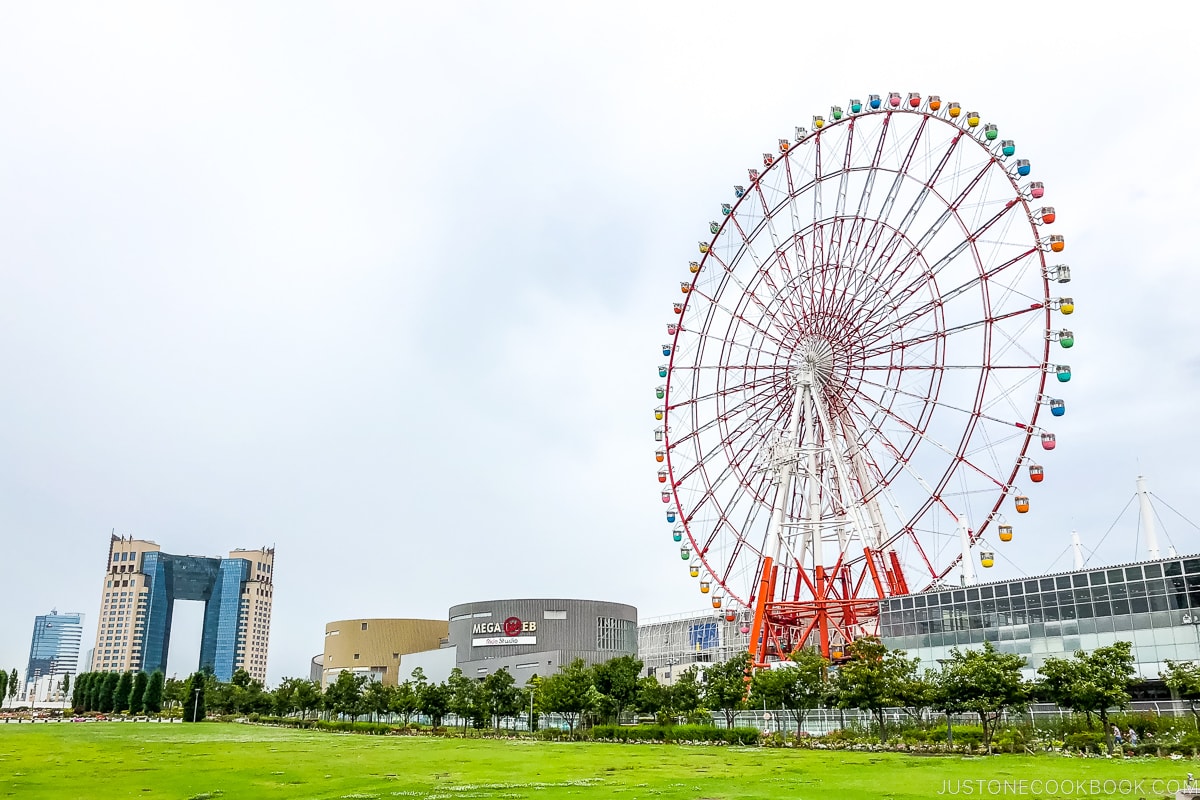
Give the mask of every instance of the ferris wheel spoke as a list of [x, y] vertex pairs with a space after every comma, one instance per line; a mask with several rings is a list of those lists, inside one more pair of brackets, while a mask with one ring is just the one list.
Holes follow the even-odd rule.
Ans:
[[[908, 262], [921, 256], [950, 219], [958, 219], [958, 210], [985, 177], [992, 166], [990, 162], [983, 166], [954, 200], [950, 202], [942, 213], [916, 241], [911, 249], [894, 269], [895, 280], [883, 286], [881, 301], [902, 302], [926, 282], [920, 280], [914, 281], [900, 293], [898, 300], [892, 297], [892, 291], [906, 272]], [[992, 225], [1016, 204], [1005, 207], [991, 219], [965, 237], [946, 254], [929, 266], [927, 272], [929, 278], [934, 278], [989, 229]], [[872, 267], [877, 270], [882, 268], [882, 263], [877, 262]]]
[[[775, 397], [775, 392], [765, 389], [745, 400], [733, 409], [727, 411], [702, 424], [695, 426], [693, 430], [676, 439], [671, 439], [668, 443], [668, 448], [681, 445], [706, 433], [713, 428], [718, 427], [735, 414], [744, 414], [748, 411], [755, 410], [764, 406]], [[698, 406], [689, 403], [695, 411]], [[681, 402], [680, 407], [686, 405]]]
[[[1026, 316], [1043, 310], [1043, 306], [1040, 304], [1033, 307], [1019, 309], [992, 317], [958, 325], [940, 330], [931, 331], [907, 339], [889, 340], [874, 348], [863, 351], [863, 358], [870, 358], [877, 357], [896, 350], [913, 347], [933, 341], [940, 340], [964, 332], [987, 326], [994, 326], [999, 322], [1021, 316]], [[894, 332], [895, 328], [890, 328], [881, 335]]]
[[[732, 281], [741, 289], [743, 300], [747, 300], [758, 308], [762, 317], [770, 318], [770, 311], [768, 307], [736, 274], [733, 270], [718, 258], [715, 258]], [[723, 311], [732, 318], [739, 320], [758, 331], [778, 344], [783, 344], [777, 335], [773, 336], [766, 331], [750, 322], [745, 316], [728, 308], [717, 299], [715, 294], [711, 296], [706, 294], [700, 289], [691, 289], [697, 293], [715, 307]]]
[[[951, 139], [942, 156], [927, 178], [922, 181], [922, 188], [902, 219], [896, 227], [898, 233], [905, 236], [929, 197], [934, 193], [934, 188], [950, 160], [956, 151], [959, 142], [965, 134], [961, 132]], [[917, 247], [921, 249], [928, 238], [927, 234], [918, 239]]]
[[881, 209], [877, 216], [878, 219], [886, 221], [890, 217], [893, 206], [899, 195], [905, 179], [927, 124], [927, 118], [922, 118], [917, 133], [913, 137], [908, 149], [901, 162], [896, 169], [892, 184], [887, 192]]
[[[935, 278], [949, 264], [971, 246], [980, 235], [1004, 214], [1008, 212], [1006, 208], [958, 244], [946, 255], [930, 266], [928, 273], [930, 279]], [[917, 293], [926, 287], [928, 281], [915, 280], [893, 297], [891, 303], [895, 306], [902, 306], [915, 297]], [[865, 333], [870, 336], [877, 332], [873, 330], [869, 330]], [[972, 278], [977, 283], [982, 277]]]
[[[1012, 258], [984, 272], [976, 274], [954, 288], [946, 291], [896, 319], [889, 322], [886, 326], [868, 330], [865, 337], [872, 342], [880, 341], [897, 330], [911, 325], [925, 315], [943, 308], [951, 301], [977, 288], [986, 280], [990, 280], [1008, 268], [1022, 261], [1037, 250], [1031, 250]], [[1043, 303], [1039, 303], [1036, 308], [1023, 308], [1011, 315], [1014, 315], [1040, 309]]]
[[948, 403], [938, 398], [932, 398], [884, 384], [871, 381], [864, 379], [863, 384], [891, 393], [909, 398], [915, 401], [926, 402], [938, 408], [943, 408], [970, 416], [978, 413], [981, 418], [1007, 426], [1020, 426], [1025, 423], [1007, 420], [977, 412], [973, 410]]
[[757, 269], [761, 269], [761, 262], [753, 246], [753, 240], [743, 228], [736, 212], [732, 212], [728, 218], [728, 224], [732, 224], [743, 244], [740, 252], [735, 252], [730, 260], [730, 264], [736, 264], [740, 259], [740, 253], [744, 252], [751, 260]]
[[667, 406], [666, 410], [671, 411], [683, 408], [692, 405], [704, 403], [764, 386], [775, 387], [779, 381], [777, 376], [771, 375], [760, 379], [756, 379], [731, 386], [722, 386], [704, 394], [687, 398], [676, 404]]
[[[953, 460], [965, 465], [993, 483], [999, 488], [1004, 489], [1005, 485], [989, 473], [955, 450], [946, 446], [935, 440], [925, 431], [915, 426], [891, 409], [866, 398], [867, 402], [871, 403], [895, 422], [923, 441], [927, 442]], [[934, 489], [940, 490], [941, 486]]]
[[[730, 464], [721, 469], [715, 476], [709, 476], [703, 467], [706, 462], [700, 461], [697, 465], [699, 472], [703, 477], [707, 486], [707, 491], [703, 500], [691, 510], [685, 519], [688, 519], [698, 513], [703, 503], [711, 501], [719, 513], [721, 520], [727, 520], [727, 515], [724, 508], [717, 499], [719, 492], [723, 491], [726, 482], [733, 478], [737, 479], [738, 471], [735, 464]], [[739, 479], [738, 485], [744, 485]]]

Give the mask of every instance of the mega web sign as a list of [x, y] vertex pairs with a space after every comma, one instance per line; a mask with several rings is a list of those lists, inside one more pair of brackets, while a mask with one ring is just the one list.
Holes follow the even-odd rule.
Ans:
[[474, 624], [472, 628], [472, 645], [476, 647], [487, 646], [532, 645], [536, 644], [536, 630], [536, 621], [523, 621], [516, 616], [506, 618], [503, 623], [489, 622], [482, 622]]

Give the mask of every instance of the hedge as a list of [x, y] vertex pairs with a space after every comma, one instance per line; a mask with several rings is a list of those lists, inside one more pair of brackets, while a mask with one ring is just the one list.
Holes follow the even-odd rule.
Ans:
[[600, 725], [592, 728], [590, 732], [592, 740], [624, 742], [657, 742], [690, 743], [696, 742], [747, 745], [757, 745], [762, 735], [758, 729], [750, 727], [723, 728], [707, 725], [684, 725], [674, 726], [648, 725], [626, 726]]

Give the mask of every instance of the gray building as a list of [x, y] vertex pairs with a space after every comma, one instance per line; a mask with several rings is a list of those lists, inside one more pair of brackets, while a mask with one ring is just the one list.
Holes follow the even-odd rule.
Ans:
[[[1078, 650], [1089, 651], [1121, 641], [1132, 642], [1136, 672], [1141, 679], [1157, 680], [1167, 661], [1200, 661], [1200, 555], [1162, 559], [956, 587], [885, 599], [881, 602], [880, 633], [884, 644], [920, 658], [920, 669], [939, 669], [939, 662], [948, 658], [952, 649], [977, 649], [987, 640], [1000, 650], [1026, 657], [1025, 677], [1032, 677], [1049, 656], [1066, 657]], [[650, 620], [639, 626], [639, 652], [648, 673], [669, 684], [680, 671], [694, 665], [703, 670], [708, 663], [723, 661], [749, 648], [749, 621], [726, 622], [706, 611]]]
[[1168, 660], [1200, 660], [1200, 556], [1172, 557], [1163, 559], [947, 589], [884, 600], [881, 604], [880, 633], [885, 644], [921, 658], [921, 666], [935, 669], [954, 647], [964, 650], [990, 641], [1001, 651], [1021, 654], [1027, 658], [1027, 674], [1032, 675], [1048, 656], [1062, 656], [1078, 650], [1088, 651], [1120, 641], [1132, 641], [1136, 670], [1141, 679], [1156, 679]]
[[479, 679], [504, 667], [521, 686], [534, 674], [545, 678], [579, 657], [591, 666], [624, 655], [637, 655], [637, 609], [625, 604], [600, 601], [563, 599], [507, 599], [461, 604], [450, 608], [448, 646], [456, 648], [458, 666], [466, 676]]

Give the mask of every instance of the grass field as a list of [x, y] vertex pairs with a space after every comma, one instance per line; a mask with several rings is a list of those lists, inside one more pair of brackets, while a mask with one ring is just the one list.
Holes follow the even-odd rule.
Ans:
[[[244, 798], [415, 798], [451, 800], [474, 798], [690, 798], [801, 798], [805, 800], [920, 799], [966, 793], [959, 781], [969, 781], [972, 797], [1163, 797], [1174, 793], [1166, 781], [1179, 781], [1200, 764], [1192, 761], [1079, 759], [1056, 756], [975, 758], [799, 750], [383, 737], [308, 732], [231, 724], [88, 723], [87, 724], [0, 725], [0, 796], [26, 800], [136, 798], [240, 800]], [[1020, 780], [1070, 782], [1068, 791], [1050, 791]], [[1104, 787], [1103, 780], [1131, 782]]]

